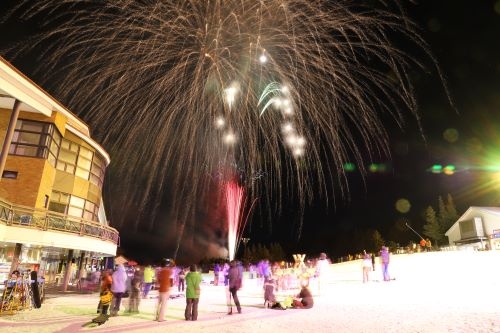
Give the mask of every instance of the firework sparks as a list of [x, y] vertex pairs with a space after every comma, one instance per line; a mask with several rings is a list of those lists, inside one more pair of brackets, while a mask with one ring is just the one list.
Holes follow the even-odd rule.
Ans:
[[225, 183], [225, 189], [226, 207], [228, 230], [228, 245], [229, 261], [234, 259], [247, 222], [250, 213], [257, 199], [255, 199], [250, 207], [245, 206], [247, 202], [244, 188], [235, 181], [233, 180]]
[[387, 136], [379, 114], [388, 112], [401, 127], [405, 120], [399, 110], [406, 109], [418, 119], [408, 71], [421, 65], [391, 42], [389, 32], [397, 32], [416, 45], [433, 61], [412, 23], [400, 15], [383, 8], [363, 8], [348, 1], [304, 0], [226, 0], [116, 1], [39, 0], [23, 2], [10, 16], [20, 15], [26, 19], [43, 16], [46, 32], [31, 43], [16, 46], [16, 55], [43, 43], [44, 49], [37, 62], [41, 79], [34, 78], [88, 122], [95, 131], [94, 135], [112, 153], [114, 178], [121, 180], [112, 185], [117, 193], [127, 193], [126, 201], [114, 204], [121, 207], [133, 202], [144, 210], [160, 200], [165, 193], [175, 193], [178, 220], [191, 221], [199, 198], [209, 185], [203, 175], [216, 170], [221, 162], [227, 166], [235, 161], [251, 174], [261, 170], [268, 175], [257, 182], [249, 178], [244, 186], [255, 197], [265, 192], [267, 209], [279, 211], [282, 200], [287, 196], [283, 184], [291, 185], [302, 206], [316, 194], [324, 194], [328, 183], [343, 183], [343, 164], [354, 159], [361, 166], [363, 153], [388, 153]]
[[237, 248], [238, 236], [241, 232], [240, 227], [242, 209], [242, 205], [244, 201], [244, 189], [234, 182], [230, 182], [226, 184], [226, 206], [227, 210], [228, 232], [228, 242], [229, 260], [234, 260]]

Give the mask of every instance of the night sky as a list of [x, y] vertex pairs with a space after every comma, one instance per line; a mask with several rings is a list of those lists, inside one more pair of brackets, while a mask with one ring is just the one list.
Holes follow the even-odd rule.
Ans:
[[[334, 257], [361, 249], [355, 242], [367, 227], [379, 230], [384, 238], [405, 245], [411, 240], [418, 241], [418, 237], [406, 228], [404, 224], [408, 223], [421, 234], [424, 221], [423, 212], [430, 204], [437, 210], [438, 196], [446, 197], [448, 193], [452, 195], [460, 215], [470, 206], [496, 206], [500, 205], [498, 175], [488, 168], [500, 165], [499, 136], [500, 112], [500, 52], [498, 38], [500, 31], [500, 1], [415, 1], [407, 6], [409, 16], [418, 22], [433, 53], [439, 62], [452, 98], [453, 106], [449, 102], [436, 73], [428, 75], [419, 74], [414, 77], [421, 116], [424, 139], [415, 124], [409, 121], [404, 133], [397, 130], [393, 131], [391, 144], [392, 158], [384, 162], [391, 166], [391, 171], [384, 173], [372, 173], [366, 179], [366, 192], [355, 175], [351, 177], [353, 182], [350, 202], [344, 202], [326, 216], [311, 212], [305, 216], [307, 221], [303, 244], [313, 244], [314, 250], [328, 249]], [[428, 171], [433, 164], [454, 165], [458, 168], [454, 175], [434, 174]], [[398, 212], [395, 207], [397, 199], [406, 198], [412, 207], [407, 213]]]
[[[298, 252], [316, 255], [320, 252], [326, 252], [333, 258], [361, 250], [363, 234], [368, 230], [378, 230], [384, 239], [405, 245], [411, 240], [418, 241], [417, 237], [405, 226], [405, 222], [421, 233], [424, 222], [423, 212], [430, 205], [437, 209], [438, 196], [452, 195], [460, 215], [470, 206], [498, 206], [500, 202], [500, 181], [493, 167], [500, 166], [500, 42], [500, 0], [478, 0], [416, 0], [403, 3], [409, 17], [414, 19], [422, 29], [422, 34], [440, 65], [452, 102], [448, 98], [447, 92], [435, 70], [429, 67], [429, 73], [415, 72], [413, 78], [423, 127], [421, 132], [415, 120], [409, 118], [403, 132], [388, 120], [387, 127], [391, 134], [391, 156], [375, 162], [385, 165], [385, 171], [369, 173], [363, 180], [356, 171], [347, 175], [351, 195], [347, 198], [331, 198], [328, 208], [323, 200], [317, 200], [307, 208], [303, 217], [303, 227], [300, 238], [291, 227], [301, 219], [293, 205], [285, 206], [281, 216], [271, 216], [272, 224], [261, 222], [268, 218], [261, 208], [252, 213], [244, 235], [251, 239], [249, 244], [279, 242], [289, 254]], [[129, 231], [124, 225], [118, 227], [121, 234], [121, 252], [130, 257], [140, 259], [170, 256], [172, 245], [164, 243], [165, 235], [176, 231], [165, 226], [156, 233]], [[186, 261], [199, 259], [206, 251], [189, 250], [193, 247], [200, 249], [223, 246], [223, 229], [206, 224], [199, 227], [200, 237], [194, 238], [189, 246], [179, 251], [179, 257]], [[0, 26], [0, 39], [4, 45], [18, 41], [36, 30], [36, 26], [10, 22]], [[110, 199], [114, 194], [111, 187], [105, 190], [108, 213], [112, 225], [118, 214], [133, 214], [131, 209], [127, 210], [114, 206]], [[428, 170], [434, 164], [455, 165], [457, 169], [453, 175], [435, 174]], [[25, 59], [11, 62], [29, 77], [34, 65]], [[403, 213], [395, 209], [398, 199], [406, 199], [410, 205], [410, 211]], [[163, 208], [155, 218], [160, 221], [165, 218], [168, 208]], [[212, 239], [218, 239], [211, 245], [207, 245]], [[8, 6], [9, 0], [1, 5]], [[203, 241], [203, 246], [195, 245]], [[168, 202], [161, 206], [168, 207]]]

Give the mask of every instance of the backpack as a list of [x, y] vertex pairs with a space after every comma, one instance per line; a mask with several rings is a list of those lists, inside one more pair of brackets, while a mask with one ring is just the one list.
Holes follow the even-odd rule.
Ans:
[[112, 291], [107, 290], [100, 292], [100, 299], [101, 303], [103, 306], [108, 305], [110, 304], [113, 296], [111, 292]]
[[271, 309], [280, 310], [285, 310], [288, 308], [281, 302], [275, 302], [271, 307]]

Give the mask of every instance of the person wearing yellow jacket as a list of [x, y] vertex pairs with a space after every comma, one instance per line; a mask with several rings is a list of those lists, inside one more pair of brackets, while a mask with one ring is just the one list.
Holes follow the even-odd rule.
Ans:
[[143, 276], [143, 298], [147, 298], [148, 294], [151, 289], [153, 283], [153, 279], [155, 275], [155, 272], [151, 265], [147, 265], [144, 269]]

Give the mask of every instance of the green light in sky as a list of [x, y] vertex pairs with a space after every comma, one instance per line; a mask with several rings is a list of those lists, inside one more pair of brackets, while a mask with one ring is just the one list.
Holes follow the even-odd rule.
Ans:
[[443, 173], [447, 175], [452, 175], [454, 174], [456, 169], [454, 165], [448, 165], [443, 168]]
[[352, 172], [356, 170], [356, 167], [354, 163], [351, 163], [349, 162], [344, 164], [344, 170], [347, 172]]
[[386, 164], [382, 163], [372, 163], [368, 166], [368, 170], [373, 173], [377, 173], [377, 172], [381, 173], [385, 173], [386, 172], [388, 168]]
[[433, 165], [428, 171], [430, 171], [433, 173], [440, 174], [438, 173], [443, 173], [447, 175], [452, 175], [455, 173], [456, 169], [457, 168], [453, 165], [448, 165], [444, 166], [436, 164], [437, 165]]
[[431, 172], [434, 173], [441, 173], [443, 169], [442, 165], [433, 165], [431, 168]]

